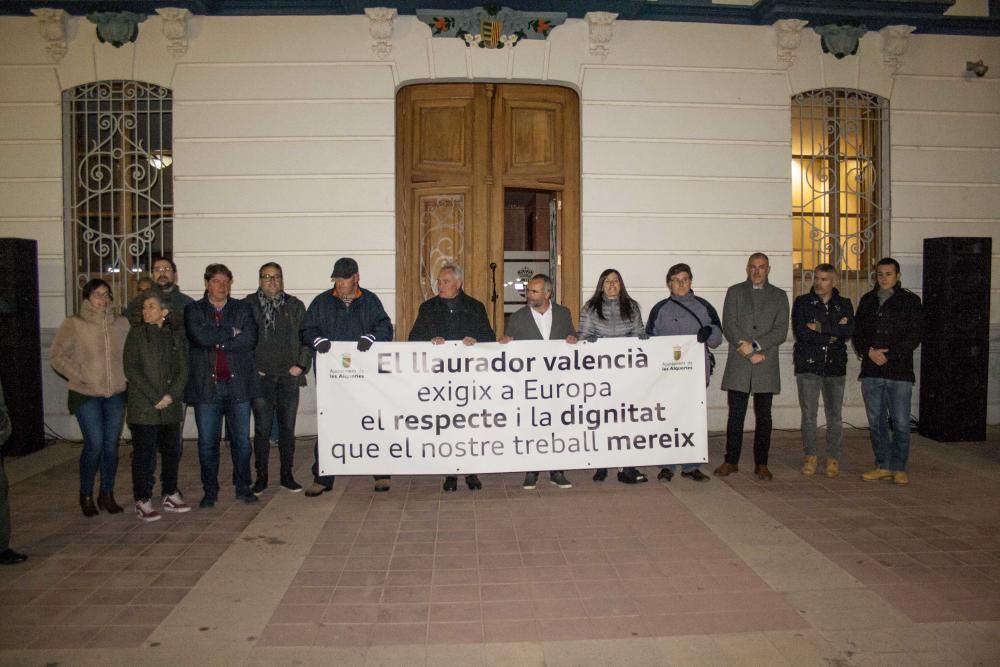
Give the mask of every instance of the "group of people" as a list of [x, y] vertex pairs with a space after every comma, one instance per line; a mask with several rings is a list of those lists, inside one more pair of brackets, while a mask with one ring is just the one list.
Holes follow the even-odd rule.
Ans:
[[[890, 480], [899, 486], [908, 484], [911, 397], [914, 381], [913, 356], [922, 339], [922, 308], [920, 298], [901, 286], [899, 262], [889, 256], [876, 262], [876, 285], [861, 298], [856, 314], [851, 301], [838, 293], [839, 272], [831, 263], [815, 266], [811, 291], [794, 299], [791, 316], [794, 337], [793, 360], [800, 408], [804, 458], [800, 473], [812, 477], [818, 470], [816, 437], [818, 404], [822, 395], [826, 420], [827, 457], [824, 472], [828, 479], [839, 476], [842, 453], [842, 409], [846, 376], [848, 338], [861, 361], [861, 389], [869, 424], [875, 467], [861, 474], [864, 481]], [[721, 387], [727, 392], [728, 412], [725, 461], [714, 472], [720, 477], [738, 472], [745, 418], [751, 394], [755, 416], [754, 459], [756, 477], [765, 481], [774, 477], [767, 466], [772, 426], [771, 408], [774, 394], [780, 392], [779, 345], [786, 340], [789, 323], [787, 294], [768, 282], [769, 260], [762, 252], [752, 254], [747, 265], [747, 280], [728, 289], [724, 303], [723, 332], [730, 346]]]
[[[353, 342], [363, 352], [377, 342], [393, 340], [393, 325], [377, 295], [361, 287], [358, 263], [348, 256], [336, 260], [332, 273], [333, 288], [315, 297], [309, 306], [284, 291], [282, 266], [270, 261], [259, 268], [259, 289], [242, 299], [231, 299], [232, 273], [224, 264], [209, 264], [204, 273], [205, 295], [197, 301], [178, 290], [176, 264], [162, 256], [152, 262], [152, 283], [117, 316], [108, 282], [94, 278], [83, 287], [80, 312], [62, 322], [51, 348], [51, 367], [68, 382], [68, 408], [77, 418], [85, 441], [80, 460], [80, 507], [85, 516], [124, 511], [114, 497], [118, 444], [126, 414], [133, 441], [133, 497], [136, 516], [147, 522], [161, 518], [153, 500], [157, 453], [161, 460], [161, 512], [189, 512], [177, 482], [186, 405], [194, 407], [204, 509], [216, 505], [223, 416], [231, 449], [236, 497], [254, 503], [269, 486], [268, 464], [273, 426], [277, 426], [281, 487], [295, 493], [304, 489], [293, 477], [296, 412], [313, 356], [329, 352], [332, 342]], [[772, 398], [780, 389], [779, 346], [788, 338], [788, 295], [768, 282], [769, 260], [762, 252], [749, 257], [746, 280], [728, 288], [721, 320], [711, 304], [692, 292], [692, 267], [683, 263], [672, 266], [665, 275], [669, 296], [653, 306], [644, 325], [640, 305], [628, 295], [621, 273], [612, 268], [601, 273], [593, 296], [582, 306], [578, 328], [568, 309], [552, 302], [552, 280], [537, 274], [525, 285], [526, 306], [511, 315], [500, 343], [536, 339], [588, 341], [609, 337], [695, 335], [704, 348], [707, 386], [715, 365], [713, 350], [728, 340], [729, 349], [722, 381], [729, 409], [724, 463], [714, 471], [720, 477], [738, 472], [745, 418], [752, 395], [755, 418], [754, 459], [756, 477], [768, 481]], [[794, 360], [801, 410], [805, 476], [817, 472], [816, 415], [822, 394], [827, 422], [827, 477], [838, 475], [842, 448], [841, 415], [849, 338], [861, 359], [862, 391], [870, 424], [876, 467], [862, 476], [867, 480], [889, 479], [905, 485], [914, 351], [921, 339], [921, 300], [899, 285], [899, 263], [887, 257], [877, 264], [877, 286], [862, 298], [857, 314], [836, 288], [838, 271], [828, 263], [815, 267], [813, 289], [794, 300], [791, 321], [795, 337]], [[462, 267], [448, 262], [436, 274], [437, 295], [422, 304], [407, 339], [437, 344], [458, 340], [467, 345], [498, 341], [483, 304], [464, 292]], [[308, 497], [316, 497], [333, 488], [334, 476], [320, 473], [317, 442]], [[626, 484], [647, 482], [647, 476], [635, 467], [619, 469], [617, 479]], [[711, 479], [693, 462], [681, 466], [681, 476], [701, 483]], [[572, 487], [563, 470], [551, 470], [549, 480], [561, 489]], [[391, 477], [375, 476], [375, 491], [389, 491]], [[677, 467], [663, 465], [657, 477], [669, 483]], [[464, 477], [470, 491], [483, 488], [477, 474]], [[536, 488], [539, 472], [528, 472], [522, 487]], [[445, 477], [444, 491], [456, 491], [458, 476]], [[605, 481], [607, 469], [598, 469], [593, 481]], [[250, 414], [254, 417], [253, 446], [250, 439]], [[99, 471], [101, 479], [95, 503], [94, 488]]]

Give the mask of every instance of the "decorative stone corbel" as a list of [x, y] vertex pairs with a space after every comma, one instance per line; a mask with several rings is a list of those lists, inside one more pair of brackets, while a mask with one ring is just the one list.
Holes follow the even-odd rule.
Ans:
[[903, 56], [907, 51], [909, 44], [909, 36], [917, 28], [907, 25], [892, 25], [882, 28], [879, 32], [882, 42], [882, 63], [891, 74], [895, 74], [902, 65]]
[[369, 20], [369, 33], [372, 39], [372, 51], [380, 60], [388, 57], [392, 49], [391, 39], [393, 31], [393, 21], [397, 14], [397, 8], [375, 7], [373, 8], [365, 8], [365, 13]]
[[116, 12], [96, 12], [87, 15], [87, 19], [96, 25], [97, 36], [101, 43], [109, 43], [117, 49], [125, 44], [133, 42], [138, 38], [139, 24], [146, 19], [148, 15], [125, 11]]
[[600, 57], [606, 57], [610, 52], [608, 46], [613, 36], [613, 25], [618, 16], [618, 13], [604, 12], [587, 12], [584, 17], [589, 27], [589, 37], [590, 43], [589, 54]]
[[185, 8], [164, 7], [155, 9], [162, 19], [162, 32], [168, 41], [167, 48], [170, 53], [176, 57], [182, 56], [188, 50], [188, 31], [187, 20], [191, 14], [189, 10]]
[[797, 19], [783, 19], [775, 22], [772, 26], [775, 32], [777, 48], [777, 60], [784, 64], [786, 68], [791, 68], [797, 61], [797, 51], [801, 42], [801, 34], [808, 21]]
[[57, 62], [67, 53], [66, 28], [67, 12], [61, 9], [41, 8], [31, 10], [31, 13], [37, 17], [41, 35], [46, 43], [45, 48], [53, 62]]

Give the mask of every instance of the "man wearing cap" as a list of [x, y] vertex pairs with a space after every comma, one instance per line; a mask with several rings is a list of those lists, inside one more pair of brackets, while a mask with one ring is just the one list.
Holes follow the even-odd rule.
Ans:
[[[331, 277], [335, 287], [316, 296], [310, 304], [300, 330], [301, 343], [313, 349], [320, 355], [330, 351], [331, 342], [356, 342], [359, 351], [367, 351], [375, 341], [391, 341], [393, 334], [392, 324], [379, 298], [373, 293], [359, 286], [360, 277], [358, 264], [353, 258], [343, 257], [336, 261]], [[318, 459], [319, 443], [317, 442], [313, 467], [314, 482], [305, 492], [306, 497], [316, 497], [333, 488], [334, 475], [320, 475]], [[388, 491], [390, 487], [390, 477], [386, 476], [375, 476], [375, 491]]]

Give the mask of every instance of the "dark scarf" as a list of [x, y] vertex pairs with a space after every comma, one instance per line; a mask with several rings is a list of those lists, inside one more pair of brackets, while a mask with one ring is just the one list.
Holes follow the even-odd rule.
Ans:
[[262, 289], [258, 288], [256, 295], [264, 317], [264, 327], [265, 331], [269, 329], [273, 331], [275, 328], [275, 320], [278, 309], [284, 306], [287, 300], [287, 295], [282, 291], [273, 297], [266, 296]]

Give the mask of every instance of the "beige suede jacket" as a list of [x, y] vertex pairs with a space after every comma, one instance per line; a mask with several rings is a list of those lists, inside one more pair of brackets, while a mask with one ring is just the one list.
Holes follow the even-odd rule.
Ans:
[[88, 396], [109, 397], [122, 392], [127, 388], [123, 364], [124, 345], [129, 329], [128, 320], [109, 311], [102, 312], [95, 309], [89, 301], [84, 300], [79, 314], [65, 319], [58, 330], [50, 350], [50, 366], [61, 376], [67, 380], [69, 389]]

